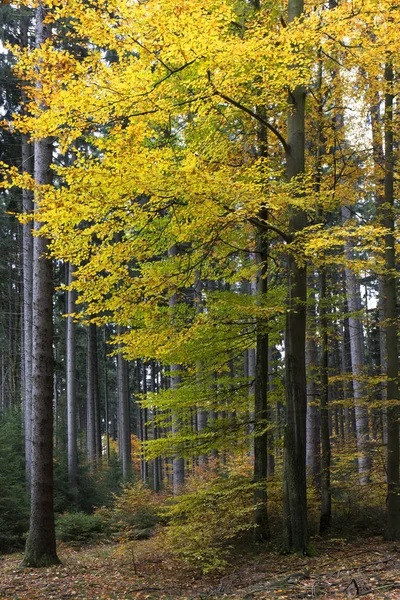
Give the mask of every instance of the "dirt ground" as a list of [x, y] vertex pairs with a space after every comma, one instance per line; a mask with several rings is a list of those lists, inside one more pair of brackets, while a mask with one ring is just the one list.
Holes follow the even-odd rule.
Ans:
[[257, 554], [247, 555], [237, 560], [226, 573], [204, 576], [192, 569], [184, 568], [156, 548], [152, 540], [116, 545], [98, 545], [87, 548], [76, 549], [61, 545], [58, 550], [62, 565], [43, 569], [23, 569], [19, 567], [22, 556], [17, 554], [0, 557], [0, 600], [112, 600], [135, 599], [141, 600], [194, 599], [200, 600], [215, 599], [315, 599], [364, 598], [369, 600], [388, 599], [400, 599], [400, 544], [384, 542], [377, 537], [350, 543], [340, 539], [333, 539], [316, 542], [318, 557], [286, 556], [263, 549]]

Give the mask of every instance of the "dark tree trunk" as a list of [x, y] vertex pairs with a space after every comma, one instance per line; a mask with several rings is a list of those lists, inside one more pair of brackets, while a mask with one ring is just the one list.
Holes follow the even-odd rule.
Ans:
[[[59, 563], [56, 551], [55, 531], [53, 505], [53, 350], [52, 299], [53, 289], [51, 261], [46, 258], [48, 240], [43, 237], [35, 237], [33, 245], [33, 316], [32, 397], [32, 467], [31, 490], [31, 510], [30, 527], [25, 549], [25, 553], [22, 565], [26, 567], [41, 567]], [[38, 185], [47, 185], [51, 183], [52, 144], [49, 138], [35, 142], [35, 180]], [[44, 25], [45, 9], [40, 4], [36, 10], [36, 43], [39, 48], [51, 34], [51, 26]], [[39, 191], [35, 198], [35, 210], [39, 201]], [[35, 228], [39, 229], [40, 225], [35, 222]]]
[[[256, 325], [256, 358], [254, 396], [255, 400], [254, 407], [254, 421], [255, 425], [254, 438], [254, 482], [256, 486], [254, 494], [254, 521], [255, 527], [254, 532], [255, 540], [260, 541], [268, 539], [267, 485], [268, 449], [268, 416], [267, 399], [268, 377], [268, 335], [264, 321], [258, 318]], [[256, 288], [258, 301], [262, 303], [263, 298], [267, 292], [267, 268], [268, 244], [262, 231], [257, 231], [257, 260], [259, 267], [257, 274]]]
[[[77, 448], [77, 414], [76, 381], [77, 374], [76, 365], [76, 325], [72, 317], [68, 316], [67, 321], [66, 352], [66, 380], [67, 402], [67, 424], [68, 446], [68, 478], [69, 484], [72, 489], [76, 489], [77, 485], [77, 471], [78, 467]], [[75, 312], [76, 292], [73, 290], [68, 292], [67, 303], [67, 312], [69, 316]], [[73, 280], [74, 268], [70, 262], [68, 270], [68, 284], [71, 284]]]
[[[288, 288], [285, 347], [286, 395], [286, 422], [284, 448], [284, 481], [283, 485], [284, 505], [284, 521], [283, 544], [288, 549], [305, 553], [307, 550], [308, 538], [306, 484], [306, 411], [307, 407], [305, 357], [306, 305], [306, 269], [304, 261], [299, 262], [293, 250], [289, 248], [288, 259]], [[304, 87], [297, 87], [288, 94], [289, 111], [287, 121], [288, 125], [287, 178], [289, 182], [304, 171], [305, 161], [304, 153], [305, 135], [305, 99], [306, 93]], [[300, 208], [292, 207], [290, 211], [289, 228], [292, 236], [306, 227], [306, 215]], [[303, 13], [303, 0], [288, 0], [288, 22], [292, 21]]]
[[87, 458], [90, 466], [93, 471], [96, 467], [96, 419], [95, 405], [96, 399], [96, 380], [95, 382], [96, 372], [95, 364], [96, 356], [96, 325], [90, 324], [87, 330], [87, 418], [86, 422]]
[[[130, 430], [129, 407], [128, 371], [128, 364], [120, 351], [117, 357], [117, 382], [118, 404], [118, 417], [117, 421], [118, 427], [118, 450], [119, 458], [122, 470], [123, 480], [128, 480], [131, 474], [130, 447]], [[123, 332], [122, 328], [118, 328], [118, 335]]]
[[387, 230], [385, 237], [385, 272], [383, 278], [383, 283], [385, 303], [385, 322], [387, 357], [387, 398], [391, 403], [387, 409], [387, 433], [388, 437], [387, 446], [387, 485], [388, 483], [386, 538], [393, 540], [400, 540], [400, 414], [398, 380], [399, 370], [398, 361], [397, 314], [397, 283], [395, 239], [394, 204], [394, 163], [393, 116], [394, 98], [392, 89], [393, 83], [393, 66], [389, 62], [385, 67], [385, 81], [388, 88], [385, 95], [385, 178], [384, 182], [385, 200], [384, 204], [381, 208], [382, 221]]
[[331, 486], [330, 482], [331, 462], [331, 453], [329, 427], [328, 400], [328, 369], [329, 365], [328, 340], [327, 299], [326, 280], [326, 271], [323, 267], [320, 272], [320, 310], [321, 332], [321, 352], [322, 356], [321, 365], [321, 396], [320, 400], [321, 404], [320, 416], [321, 420], [321, 500], [320, 533], [329, 528], [331, 521]]

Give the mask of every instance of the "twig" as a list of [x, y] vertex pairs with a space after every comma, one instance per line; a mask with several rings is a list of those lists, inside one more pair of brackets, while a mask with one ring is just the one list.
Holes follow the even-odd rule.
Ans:
[[392, 584], [386, 584], [382, 586], [377, 587], [373, 589], [370, 589], [364, 592], [360, 592], [359, 596], [363, 596], [369, 594], [374, 593], [380, 590], [389, 589], [393, 590], [394, 589], [399, 589], [400, 587], [400, 585], [399, 585], [395, 583], [390, 583]]
[[137, 564], [136, 564], [134, 552], [133, 547], [131, 547], [132, 561], [134, 569], [135, 576], [136, 574], [137, 576]]

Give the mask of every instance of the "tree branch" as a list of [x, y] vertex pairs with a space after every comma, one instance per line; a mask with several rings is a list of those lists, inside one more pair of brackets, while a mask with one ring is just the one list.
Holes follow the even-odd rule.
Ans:
[[208, 74], [208, 79], [214, 90], [215, 94], [222, 98], [230, 104], [241, 110], [250, 116], [255, 119], [272, 132], [281, 143], [284, 149], [286, 154], [288, 154], [290, 150], [289, 146], [284, 138], [280, 132], [272, 125], [269, 122], [254, 111], [233, 99], [221, 92], [217, 90], [211, 80], [210, 72]]

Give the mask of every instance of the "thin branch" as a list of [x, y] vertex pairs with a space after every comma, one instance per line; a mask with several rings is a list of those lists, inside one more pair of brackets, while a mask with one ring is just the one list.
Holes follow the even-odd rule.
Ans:
[[232, 105], [254, 118], [273, 133], [281, 143], [284, 149], [286, 154], [289, 154], [290, 148], [286, 141], [280, 132], [272, 125], [267, 120], [262, 117], [256, 112], [245, 106], [239, 102], [231, 98], [225, 94], [217, 90], [212, 82], [210, 73], [208, 73], [208, 79], [214, 90], [216, 95], [217, 95]]

